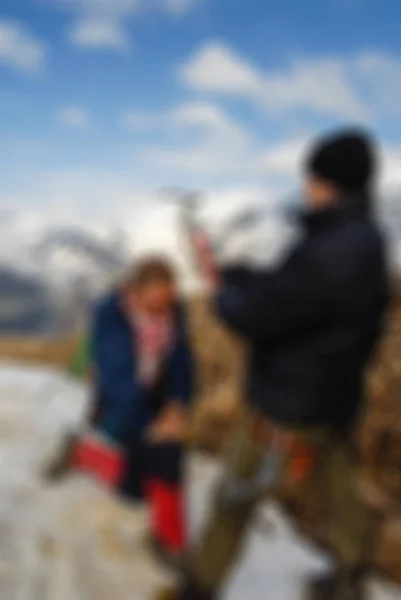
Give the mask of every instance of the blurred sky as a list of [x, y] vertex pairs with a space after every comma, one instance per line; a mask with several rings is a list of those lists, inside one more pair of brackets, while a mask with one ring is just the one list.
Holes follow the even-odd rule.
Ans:
[[219, 190], [241, 186], [283, 191], [294, 186], [300, 153], [308, 140], [323, 129], [356, 122], [370, 125], [381, 136], [385, 155], [385, 179], [390, 183], [401, 181], [401, 5], [399, 0], [246, 0], [0, 0], [0, 202], [4, 205], [90, 222], [113, 216], [133, 205], [140, 208], [144, 189], [176, 184]]

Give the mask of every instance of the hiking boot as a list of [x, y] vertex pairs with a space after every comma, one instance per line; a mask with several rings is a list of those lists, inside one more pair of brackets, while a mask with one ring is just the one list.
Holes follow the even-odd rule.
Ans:
[[60, 481], [70, 473], [72, 469], [72, 456], [77, 444], [78, 439], [76, 435], [71, 433], [67, 435], [58, 454], [50, 465], [45, 468], [42, 475], [45, 480], [49, 483], [56, 483]]
[[153, 600], [216, 600], [216, 596], [210, 592], [205, 592], [198, 589], [192, 585], [188, 585], [181, 588], [177, 587], [170, 587], [160, 588], [156, 593]]
[[184, 569], [184, 558], [182, 553], [172, 551], [168, 549], [154, 536], [148, 535], [145, 540], [145, 545], [157, 562], [166, 567], [181, 574]]
[[177, 588], [171, 587], [166, 587], [164, 588], [160, 588], [156, 593], [154, 597], [154, 600], [182, 600], [182, 596]]
[[365, 578], [359, 573], [354, 573], [347, 576], [338, 574], [324, 576], [314, 580], [309, 585], [309, 591], [308, 600], [366, 600], [365, 588]]

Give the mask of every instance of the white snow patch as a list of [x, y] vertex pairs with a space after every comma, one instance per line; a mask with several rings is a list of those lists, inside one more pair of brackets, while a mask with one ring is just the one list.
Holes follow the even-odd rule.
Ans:
[[[76, 475], [57, 487], [47, 489], [40, 481], [39, 472], [45, 458], [54, 451], [62, 433], [81, 423], [89, 398], [88, 390], [62, 374], [49, 370], [32, 369], [4, 363], [0, 368], [0, 597], [5, 600], [108, 600], [115, 597], [121, 600], [147, 600], [158, 583], [168, 580], [168, 574], [161, 571], [142, 548], [141, 540], [146, 528], [146, 511], [125, 506], [89, 479]], [[265, 517], [273, 522], [273, 534], [267, 538], [255, 529], [250, 536], [248, 549], [239, 568], [227, 586], [225, 600], [242, 600], [248, 597], [254, 600], [301, 600], [305, 578], [328, 567], [328, 561], [295, 534], [276, 506], [261, 507]], [[194, 457], [190, 465], [189, 500], [193, 533], [197, 531], [205, 517], [213, 483], [219, 473], [219, 467], [200, 457]], [[375, 582], [371, 589], [371, 600], [395, 600], [401, 598], [400, 591]]]

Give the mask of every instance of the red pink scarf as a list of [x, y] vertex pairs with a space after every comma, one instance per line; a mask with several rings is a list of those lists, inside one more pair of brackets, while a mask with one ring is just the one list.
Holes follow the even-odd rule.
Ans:
[[149, 388], [156, 381], [161, 369], [163, 361], [166, 357], [171, 349], [173, 343], [174, 329], [174, 320], [172, 316], [152, 316], [139, 312], [135, 315], [134, 322], [135, 332], [137, 337], [138, 359], [137, 373], [142, 384]]

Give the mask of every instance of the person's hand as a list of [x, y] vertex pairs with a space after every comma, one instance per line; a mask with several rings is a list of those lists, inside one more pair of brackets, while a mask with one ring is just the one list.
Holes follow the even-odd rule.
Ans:
[[147, 437], [152, 443], [179, 442], [184, 439], [187, 423], [187, 419], [183, 407], [176, 403], [172, 403], [167, 407], [153, 424], [149, 428], [147, 432]]
[[207, 283], [213, 286], [217, 286], [220, 280], [220, 276], [218, 268], [216, 264], [210, 244], [206, 236], [201, 231], [197, 231], [192, 234], [192, 242], [196, 257], [198, 263], [203, 277], [204, 277]]

